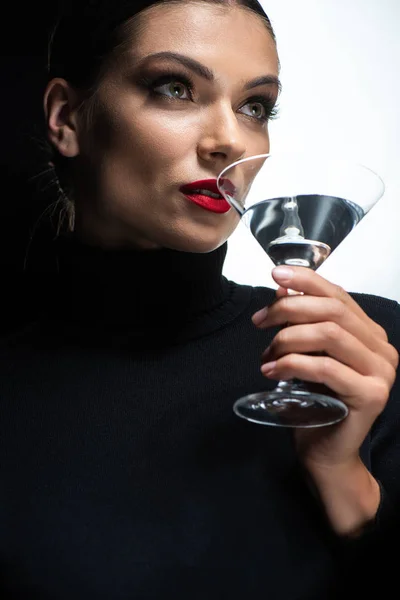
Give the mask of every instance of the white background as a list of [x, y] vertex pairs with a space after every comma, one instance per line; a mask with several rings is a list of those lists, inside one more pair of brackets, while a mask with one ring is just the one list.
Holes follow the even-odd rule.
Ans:
[[[350, 291], [372, 293], [400, 301], [400, 0], [261, 0], [275, 30], [281, 63], [281, 77], [283, 88], [279, 103], [281, 116], [270, 124], [271, 151], [326, 149], [329, 153], [340, 152], [343, 158], [364, 164], [377, 172], [385, 182], [386, 190], [384, 196], [319, 270], [320, 274]], [[242, 222], [229, 241], [224, 273], [229, 278], [241, 283], [276, 287], [270, 275], [273, 265]]]

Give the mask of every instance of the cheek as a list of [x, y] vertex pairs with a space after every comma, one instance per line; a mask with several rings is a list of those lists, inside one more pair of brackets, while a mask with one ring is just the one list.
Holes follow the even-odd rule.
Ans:
[[90, 133], [90, 147], [83, 148], [83, 152], [88, 154], [89, 160], [93, 160], [102, 168], [107, 168], [112, 165], [120, 168], [124, 165], [131, 169], [134, 165], [159, 166], [163, 163], [169, 163], [186, 151], [182, 149], [183, 140], [187, 141], [193, 128], [189, 128], [176, 119], [166, 118], [161, 112], [149, 114], [141, 107], [131, 103], [121, 101], [118, 105], [118, 110], [104, 110], [98, 112]]
[[196, 142], [197, 126], [189, 119], [177, 114], [175, 118], [161, 113], [144, 116], [143, 112], [136, 120], [116, 118], [119, 124], [118, 131], [118, 137], [115, 142], [120, 152], [134, 156], [141, 164], [151, 162], [155, 165], [171, 164], [180, 160], [187, 155], [189, 150], [195, 148]]

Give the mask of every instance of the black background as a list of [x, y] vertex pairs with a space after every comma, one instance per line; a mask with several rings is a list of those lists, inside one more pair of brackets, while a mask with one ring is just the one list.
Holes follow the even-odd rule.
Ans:
[[24, 6], [17, 1], [1, 7], [0, 18], [0, 113], [1, 117], [0, 158], [0, 333], [8, 332], [28, 320], [40, 310], [49, 296], [54, 258], [48, 250], [55, 230], [45, 209], [58, 199], [56, 186], [48, 187], [49, 178], [39, 176], [46, 168], [47, 157], [43, 151], [44, 127], [42, 101], [47, 79], [47, 49], [49, 36], [58, 14], [58, 3], [40, 0]]
[[17, 2], [2, 7], [1, 17], [0, 56], [1, 89], [0, 96], [1, 132], [0, 143], [0, 172], [1, 176], [0, 201], [0, 270], [5, 274], [20, 273], [23, 268], [25, 251], [34, 225], [48, 202], [56, 199], [55, 188], [42, 195], [41, 190], [45, 185], [45, 181], [38, 175], [46, 168], [46, 158], [41, 148], [44, 135], [42, 101], [47, 78], [46, 64], [48, 39], [58, 11], [57, 3], [42, 0], [24, 6]]

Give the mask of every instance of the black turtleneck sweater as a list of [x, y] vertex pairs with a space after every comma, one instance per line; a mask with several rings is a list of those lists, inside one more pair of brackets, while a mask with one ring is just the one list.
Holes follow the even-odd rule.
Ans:
[[[251, 324], [251, 314], [274, 300], [273, 290], [243, 286], [227, 281], [221, 274], [226, 247], [202, 256], [165, 250], [144, 252], [101, 250], [87, 247], [71, 239], [57, 242], [57, 274], [42, 296], [40, 317], [2, 340], [0, 370], [0, 599], [49, 600], [221, 600], [249, 599], [298, 600], [326, 597], [331, 580], [337, 578], [343, 546], [331, 531], [317, 499], [309, 489], [298, 462], [289, 430], [258, 426], [235, 417], [232, 404], [241, 395], [275, 386], [260, 375], [260, 356], [276, 331], [260, 331]], [[400, 412], [398, 383], [387, 408], [364, 445], [363, 458], [392, 500], [399, 493], [399, 443], [396, 439]], [[377, 297], [355, 295], [365, 310], [386, 328], [393, 343], [399, 347], [399, 305]]]

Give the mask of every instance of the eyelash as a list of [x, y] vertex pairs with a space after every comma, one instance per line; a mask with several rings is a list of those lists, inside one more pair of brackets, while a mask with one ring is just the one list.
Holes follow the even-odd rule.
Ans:
[[189, 99], [193, 101], [193, 85], [190, 79], [185, 75], [181, 73], [173, 72], [169, 72], [171, 73], [166, 73], [160, 76], [152, 77], [146, 77], [142, 79], [141, 84], [145, 87], [152, 97], [160, 98], [161, 97], [166, 98], [171, 100], [175, 100], [175, 98], [171, 98], [160, 92], [156, 91], [156, 88], [166, 84], [174, 82], [181, 83], [186, 87], [189, 93]]
[[[149, 93], [154, 98], [163, 98], [169, 101], [184, 100], [193, 101], [193, 83], [185, 74], [177, 72], [172, 72], [154, 77], [144, 77], [140, 83]], [[248, 98], [240, 108], [249, 104], [260, 103], [263, 107], [266, 115], [260, 118], [247, 115], [243, 115], [258, 122], [265, 123], [277, 118], [279, 114], [279, 109], [275, 102], [275, 99], [267, 95], [259, 95]], [[156, 90], [156, 88], [174, 82], [182, 84], [186, 87], [189, 98], [174, 98]]]
[[259, 118], [248, 116], [262, 122], [267, 122], [276, 119], [279, 115], [279, 108], [274, 98], [270, 96], [265, 95], [259, 95], [249, 98], [242, 106], [242, 107], [250, 104], [254, 104], [258, 103], [262, 105], [265, 111], [265, 117]]

